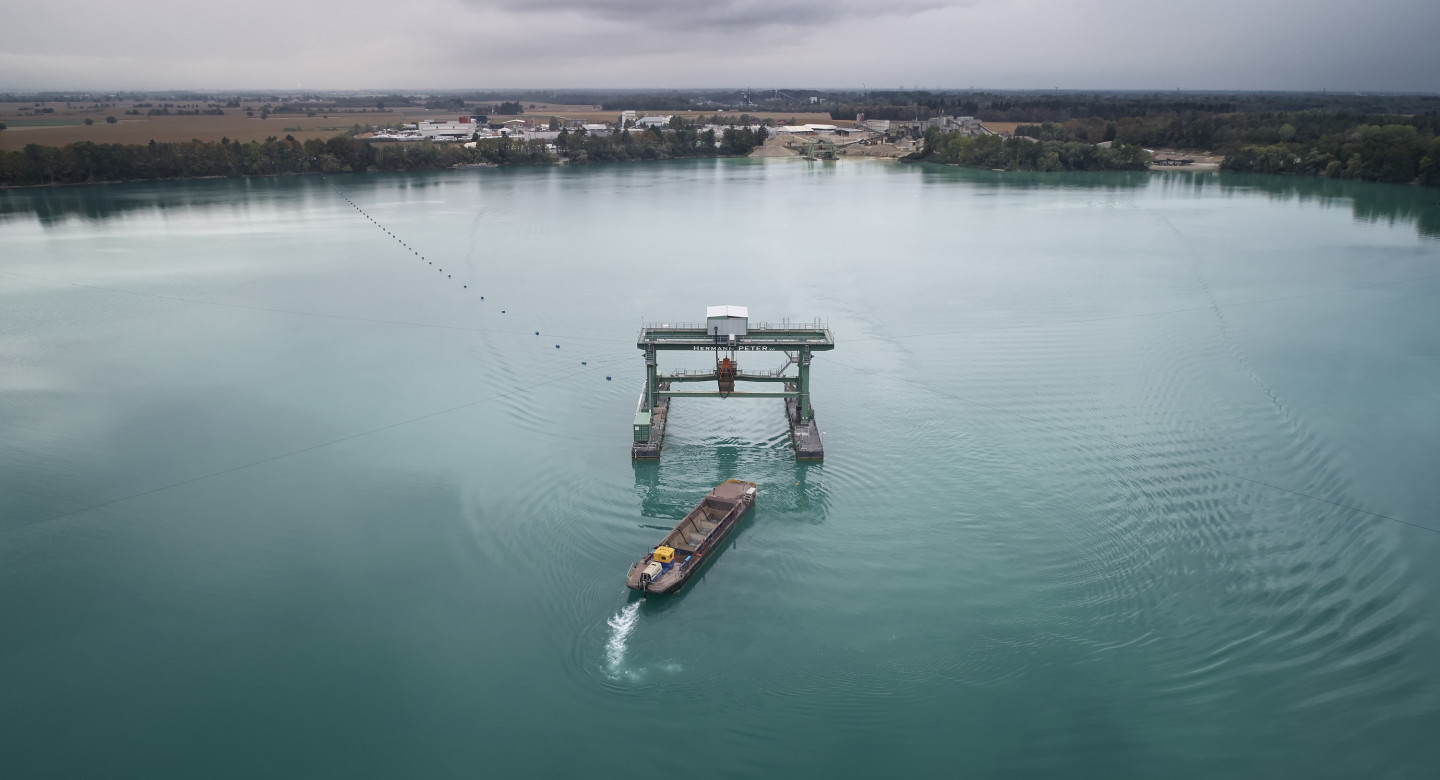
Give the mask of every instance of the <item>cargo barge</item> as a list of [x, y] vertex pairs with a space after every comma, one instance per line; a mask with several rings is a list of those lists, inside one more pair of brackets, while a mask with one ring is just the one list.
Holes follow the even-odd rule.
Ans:
[[716, 487], [666, 535], [660, 544], [632, 567], [627, 578], [627, 587], [645, 593], [667, 594], [677, 591], [711, 558], [719, 553], [721, 545], [753, 505], [758, 489], [756, 483], [731, 479]]

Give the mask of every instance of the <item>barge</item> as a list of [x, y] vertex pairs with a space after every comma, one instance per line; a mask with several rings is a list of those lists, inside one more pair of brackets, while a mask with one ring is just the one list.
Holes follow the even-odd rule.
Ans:
[[756, 483], [731, 479], [716, 487], [666, 535], [660, 544], [631, 568], [626, 583], [628, 588], [646, 593], [666, 594], [676, 592], [711, 558], [718, 554], [724, 539], [730, 535], [753, 504], [758, 490]]

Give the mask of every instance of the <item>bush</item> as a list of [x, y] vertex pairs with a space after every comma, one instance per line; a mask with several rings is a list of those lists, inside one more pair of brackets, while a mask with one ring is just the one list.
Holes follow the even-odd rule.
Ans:
[[933, 129], [926, 132], [924, 148], [911, 159], [939, 162], [977, 168], [1048, 171], [1104, 171], [1145, 170], [1152, 156], [1138, 146], [1116, 145], [1107, 148], [1081, 142], [1036, 141], [1021, 137], [1005, 138], [997, 135], [965, 136], [958, 132], [946, 133]]

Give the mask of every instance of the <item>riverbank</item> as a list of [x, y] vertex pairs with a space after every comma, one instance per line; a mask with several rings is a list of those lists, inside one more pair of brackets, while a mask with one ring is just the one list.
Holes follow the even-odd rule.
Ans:
[[1090, 144], [1079, 142], [1042, 141], [1022, 136], [1004, 137], [996, 135], [970, 136], [960, 132], [947, 133], [931, 130], [925, 135], [923, 147], [905, 160], [943, 163], [982, 169], [1036, 171], [1044, 172], [1133, 171], [1146, 170], [1153, 158], [1149, 151], [1133, 145]]
[[763, 132], [728, 129], [719, 135], [687, 128], [655, 130], [609, 136], [573, 134], [550, 144], [542, 140], [483, 139], [472, 144], [444, 143], [371, 143], [346, 135], [301, 141], [292, 136], [243, 143], [231, 141], [130, 144], [75, 143], [59, 148], [32, 144], [19, 151], [0, 151], [0, 187], [294, 174], [369, 171], [423, 171], [483, 165], [496, 166], [566, 163], [608, 162], [738, 156], [748, 155], [764, 138]]

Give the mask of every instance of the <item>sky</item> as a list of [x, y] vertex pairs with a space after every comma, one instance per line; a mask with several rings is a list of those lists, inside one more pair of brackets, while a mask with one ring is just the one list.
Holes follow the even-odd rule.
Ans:
[[15, 2], [0, 12], [0, 90], [198, 89], [359, 90], [751, 87], [912, 88], [1440, 91], [1440, 0], [1225, 0], [1183, 4], [1138, 0], [477, 0], [353, 0], [322, 3], [273, 0], [215, 3], [198, 0], [73, 0]]

